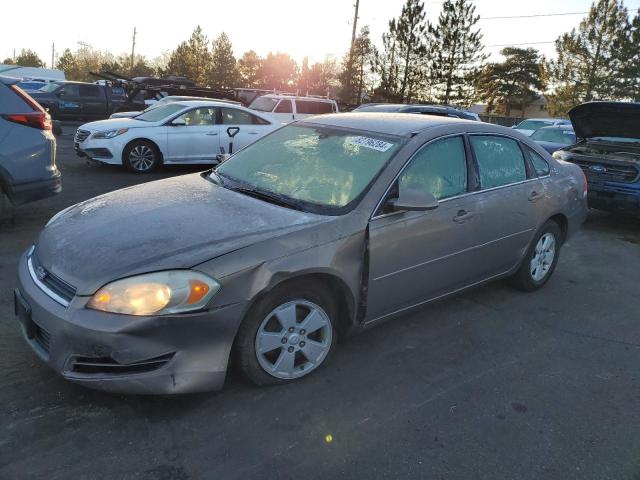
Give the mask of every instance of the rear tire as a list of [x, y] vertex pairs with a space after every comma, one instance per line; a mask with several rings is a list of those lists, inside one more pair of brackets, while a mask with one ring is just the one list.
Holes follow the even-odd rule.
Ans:
[[291, 283], [278, 287], [261, 299], [250, 309], [241, 326], [234, 347], [234, 359], [244, 375], [256, 385], [288, 383], [308, 375], [326, 363], [336, 347], [337, 336], [335, 321], [337, 314], [336, 303], [329, 291], [316, 281], [297, 286]]
[[160, 163], [160, 153], [156, 145], [149, 141], [145, 140], [134, 140], [126, 146], [123, 152], [123, 163], [126, 168], [132, 172], [140, 174], [149, 173], [156, 169]]
[[560, 227], [555, 221], [547, 221], [539, 231], [535, 237], [520, 267], [511, 280], [513, 285], [520, 290], [530, 292], [537, 290], [543, 287], [553, 274], [559, 258], [560, 250], [562, 243], [562, 232]]
[[8, 219], [12, 216], [13, 210], [13, 206], [9, 198], [4, 192], [0, 186], [0, 222]]

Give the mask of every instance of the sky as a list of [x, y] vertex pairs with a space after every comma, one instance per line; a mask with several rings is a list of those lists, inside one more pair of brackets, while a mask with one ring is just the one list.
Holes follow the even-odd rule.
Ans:
[[[115, 54], [130, 53], [134, 26], [137, 28], [136, 52], [151, 59], [172, 50], [182, 41], [188, 38], [196, 25], [200, 24], [210, 40], [225, 31], [231, 38], [236, 56], [252, 48], [261, 55], [277, 51], [289, 53], [298, 63], [307, 55], [311, 62], [323, 60], [327, 55], [343, 56], [350, 42], [355, 0], [192, 0], [176, 3], [165, 0], [150, 6], [149, 2], [128, 2], [117, 9], [118, 2], [98, 3], [82, 0], [62, 0], [52, 9], [50, 1], [32, 0], [29, 4], [29, 28], [23, 22], [6, 20], [23, 18], [23, 8], [19, 2], [9, 2], [3, 6], [4, 19], [0, 33], [0, 60], [13, 55], [13, 49], [31, 48], [49, 65], [51, 58], [51, 46], [53, 42], [59, 55], [65, 48], [76, 49], [79, 41], [99, 50], [108, 50]], [[569, 15], [552, 17], [492, 19], [486, 17], [586, 12], [591, 4], [591, 0], [473, 0], [481, 19], [480, 24], [491, 60], [500, 60], [498, 45], [553, 41], [561, 34], [577, 26], [584, 15]], [[373, 41], [379, 46], [389, 20], [400, 13], [404, 0], [360, 0], [358, 28], [369, 24]], [[425, 0], [428, 20], [436, 22], [443, 1]], [[531, 45], [549, 57], [554, 55], [554, 44]], [[640, 0], [625, 0], [625, 6], [638, 9]], [[170, 5], [178, 5], [173, 12]]]

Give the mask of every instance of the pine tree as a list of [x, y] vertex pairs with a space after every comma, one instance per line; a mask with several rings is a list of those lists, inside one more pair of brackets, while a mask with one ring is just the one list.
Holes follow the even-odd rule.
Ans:
[[488, 113], [494, 112], [508, 116], [512, 115], [512, 110], [516, 108], [524, 112], [525, 108], [532, 103], [545, 88], [543, 66], [543, 61], [538, 51], [532, 48], [525, 49], [512, 47], [502, 49], [500, 53], [505, 57], [505, 61], [498, 63], [491, 63], [483, 68], [477, 80], [479, 98], [487, 103], [487, 109]]
[[418, 0], [407, 0], [398, 19], [394, 33], [397, 40], [401, 75], [399, 94], [403, 101], [410, 103], [417, 88], [425, 81], [427, 45], [427, 34], [428, 28], [425, 18], [426, 14], [423, 1]]
[[400, 75], [400, 60], [399, 49], [396, 34], [396, 19], [389, 20], [389, 31], [383, 34], [382, 39], [383, 47], [381, 52], [376, 52], [374, 60], [374, 72], [379, 76], [380, 80], [378, 86], [374, 91], [374, 101], [387, 101], [396, 102], [401, 101], [399, 81]]
[[201, 27], [197, 26], [188, 40], [179, 44], [177, 48], [171, 54], [167, 67], [168, 74], [184, 76], [193, 80], [200, 85], [207, 85], [211, 62], [211, 54], [209, 50], [209, 42]]
[[640, 103], [640, 8], [630, 23], [626, 34], [623, 41], [623, 45], [620, 54], [622, 59], [621, 66], [621, 73], [620, 77], [621, 83], [616, 92], [616, 97], [623, 99], [630, 99]]
[[477, 73], [478, 66], [486, 60], [487, 56], [483, 54], [482, 33], [475, 27], [479, 20], [479, 16], [475, 14], [475, 7], [470, 0], [445, 0], [436, 26], [429, 25], [429, 32], [432, 43], [430, 47], [434, 55], [430, 67], [430, 75], [431, 85], [438, 101], [445, 104], [452, 104], [469, 105], [473, 98], [472, 79]]
[[596, 99], [612, 99], [621, 88], [621, 76], [623, 47], [625, 40], [625, 35], [629, 28], [627, 11], [620, 0], [599, 0], [591, 6], [588, 16], [582, 20], [578, 28], [562, 35], [556, 42], [557, 59], [549, 64], [552, 82], [555, 86], [555, 91], [549, 98], [549, 109], [552, 114], [564, 114], [572, 107], [578, 104]]
[[369, 75], [374, 63], [374, 47], [371, 42], [369, 27], [364, 25], [356, 39], [353, 47], [345, 56], [342, 63], [342, 70], [339, 76], [341, 87], [340, 96], [343, 102], [349, 104], [360, 104], [369, 81]]
[[210, 85], [215, 88], [224, 89], [230, 89], [237, 86], [239, 76], [235, 57], [234, 57], [232, 45], [228, 36], [223, 31], [213, 43], [213, 47], [211, 56], [212, 60], [210, 74]]
[[78, 80], [78, 66], [75, 57], [71, 51], [71, 50], [67, 48], [63, 51], [62, 55], [58, 58], [55, 69], [56, 68], [65, 72], [65, 77], [69, 80]]
[[262, 63], [262, 59], [255, 51], [251, 50], [242, 55], [238, 61], [238, 69], [241, 83], [244, 87], [251, 88], [259, 88], [262, 84], [260, 77], [260, 70]]

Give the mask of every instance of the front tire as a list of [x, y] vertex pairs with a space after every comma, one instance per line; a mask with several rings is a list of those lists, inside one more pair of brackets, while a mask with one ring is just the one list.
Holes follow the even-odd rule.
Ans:
[[308, 375], [325, 363], [335, 348], [337, 337], [335, 326], [336, 304], [327, 289], [316, 283], [310, 283], [303, 286], [295, 287], [288, 283], [288, 288], [278, 287], [256, 303], [250, 310], [240, 328], [235, 346], [235, 358], [239, 367], [246, 377], [257, 385], [265, 385], [291, 382]]
[[143, 174], [145, 173], [149, 173], [156, 169], [160, 163], [160, 153], [156, 145], [149, 141], [145, 140], [135, 140], [127, 145], [123, 153], [123, 163], [127, 169], [135, 173]]
[[551, 277], [557, 264], [562, 243], [562, 232], [560, 227], [555, 221], [548, 221], [540, 230], [534, 239], [519, 269], [512, 278], [512, 282], [515, 287], [523, 291], [531, 292], [542, 288]]

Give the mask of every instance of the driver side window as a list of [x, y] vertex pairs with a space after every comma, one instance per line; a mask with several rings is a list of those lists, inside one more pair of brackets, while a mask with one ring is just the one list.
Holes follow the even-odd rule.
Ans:
[[207, 126], [216, 124], [216, 108], [206, 107], [201, 107], [189, 111], [176, 118], [184, 121], [186, 126]]
[[463, 137], [457, 136], [435, 141], [425, 146], [414, 155], [409, 164], [397, 180], [400, 193], [404, 189], [413, 189], [422, 190], [432, 194], [439, 200], [459, 195], [467, 191], [467, 165]]

